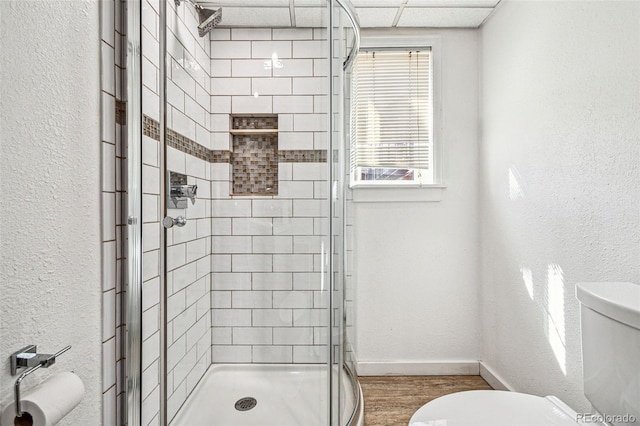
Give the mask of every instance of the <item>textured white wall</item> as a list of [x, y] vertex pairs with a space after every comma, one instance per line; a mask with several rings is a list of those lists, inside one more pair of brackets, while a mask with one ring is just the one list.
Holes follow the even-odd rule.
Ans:
[[60, 371], [74, 370], [84, 382], [86, 391], [83, 401], [61, 424], [68, 425], [101, 424], [101, 403], [100, 212], [99, 31], [98, 1], [1, 1], [0, 6], [0, 49], [3, 58], [0, 70], [0, 154], [2, 202], [0, 206], [0, 345], [0, 400], [3, 404], [12, 399], [14, 378], [9, 375], [8, 354], [28, 344], [37, 344], [40, 351], [55, 351], [69, 344], [74, 347], [47, 370], [38, 371], [23, 382], [25, 390]]
[[478, 254], [477, 147], [478, 109], [478, 32], [471, 30], [423, 31], [424, 36], [441, 35], [441, 45], [441, 66], [442, 136], [444, 180], [448, 186], [441, 202], [413, 203], [354, 203], [355, 266], [357, 279], [357, 341], [359, 362], [424, 362], [477, 360], [479, 353], [479, 321], [477, 261]]
[[482, 131], [481, 154], [482, 246], [481, 253], [483, 324], [482, 358], [516, 390], [542, 395], [555, 394], [577, 410], [589, 408], [582, 390], [579, 307], [574, 295], [576, 281], [640, 281], [640, 25], [640, 3], [632, 1], [587, 2], [583, 1], [505, 1], [482, 30]]

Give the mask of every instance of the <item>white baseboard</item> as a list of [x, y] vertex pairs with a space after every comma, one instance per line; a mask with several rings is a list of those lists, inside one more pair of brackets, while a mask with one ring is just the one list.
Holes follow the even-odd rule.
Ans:
[[374, 376], [397, 375], [478, 375], [480, 371], [479, 361], [442, 361], [440, 362], [358, 362], [357, 367], [358, 376]]
[[484, 362], [480, 360], [479, 365], [479, 373], [482, 378], [492, 387], [497, 390], [514, 391], [514, 388], [507, 383], [496, 371]]
[[358, 362], [357, 369], [359, 376], [383, 376], [388, 375], [392, 376], [411, 375], [479, 375], [492, 387], [497, 390], [515, 391], [513, 387], [496, 372], [493, 368], [483, 361], [452, 361], [430, 362], [369, 362]]

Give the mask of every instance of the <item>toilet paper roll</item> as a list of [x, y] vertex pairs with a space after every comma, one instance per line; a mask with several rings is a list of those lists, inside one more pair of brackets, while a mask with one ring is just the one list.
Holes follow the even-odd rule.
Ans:
[[[54, 426], [80, 403], [83, 397], [85, 389], [82, 381], [77, 375], [71, 372], [61, 372], [49, 378], [38, 386], [23, 394], [21, 398], [21, 408], [23, 412], [29, 413], [33, 417], [33, 426]], [[14, 421], [16, 413], [15, 402], [12, 402], [4, 408], [0, 421], [0, 426], [14, 426]]]

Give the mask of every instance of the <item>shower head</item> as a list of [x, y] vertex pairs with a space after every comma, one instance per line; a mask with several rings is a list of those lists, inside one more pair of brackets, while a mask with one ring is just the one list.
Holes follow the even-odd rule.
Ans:
[[200, 23], [198, 26], [198, 32], [200, 37], [204, 37], [208, 33], [217, 25], [221, 22], [222, 18], [222, 12], [221, 7], [214, 11], [197, 6], [196, 9], [197, 9]]
[[[198, 32], [200, 37], [204, 37], [208, 33], [217, 25], [221, 22], [222, 16], [222, 12], [221, 8], [214, 10], [206, 9], [199, 4], [192, 0], [184, 0], [190, 3], [194, 6], [198, 14], [199, 19]], [[176, 7], [180, 6], [182, 0], [174, 0]]]

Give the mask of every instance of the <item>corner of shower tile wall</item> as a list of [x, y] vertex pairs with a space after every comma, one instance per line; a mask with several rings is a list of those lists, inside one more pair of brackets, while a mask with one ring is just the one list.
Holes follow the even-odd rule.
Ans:
[[197, 185], [197, 194], [195, 203], [188, 202], [188, 209], [167, 209], [168, 216], [184, 216], [187, 220], [186, 226], [169, 228], [166, 235], [167, 341], [167, 421], [171, 421], [211, 364], [211, 317], [210, 313], [211, 259], [211, 171], [209, 162], [211, 155], [211, 128], [210, 101], [211, 97], [210, 48], [208, 37], [200, 38], [197, 32], [198, 20], [196, 10], [186, 2], [177, 7], [173, 1], [167, 1], [167, 51], [169, 58], [167, 70], [167, 137], [166, 160], [167, 170], [187, 175], [187, 185]]
[[[142, 401], [141, 412], [141, 425], [159, 425], [161, 404], [160, 379], [162, 372], [160, 355], [162, 350], [161, 345], [161, 291], [160, 238], [162, 230], [161, 223], [160, 198], [162, 181], [161, 176], [159, 130], [149, 133], [143, 123], [142, 148], [142, 295], [142, 318], [141, 397]], [[141, 5], [142, 32], [141, 36], [142, 48], [142, 115], [159, 120], [160, 115], [159, 78], [159, 40], [160, 36], [159, 25], [159, 1], [144, 0]]]
[[102, 380], [102, 425], [120, 426], [123, 422], [126, 410], [125, 385], [125, 343], [124, 304], [125, 293], [124, 280], [126, 257], [126, 227], [122, 209], [126, 202], [126, 182], [124, 176], [126, 165], [126, 150], [124, 135], [126, 127], [118, 110], [126, 96], [122, 83], [124, 81], [126, 60], [125, 53], [125, 2], [121, 0], [103, 0], [101, 4], [101, 109], [102, 121], [101, 125], [102, 203], [103, 216], [102, 221]]
[[166, 252], [167, 286], [167, 416], [170, 421], [192, 391], [211, 363], [211, 327], [210, 304], [211, 206], [209, 172], [208, 162], [172, 148], [167, 147], [167, 162], [174, 167], [169, 169], [187, 174], [187, 184], [198, 186], [196, 201], [185, 209], [168, 209], [168, 216], [184, 216], [188, 223], [183, 227], [173, 227], [167, 231]]

